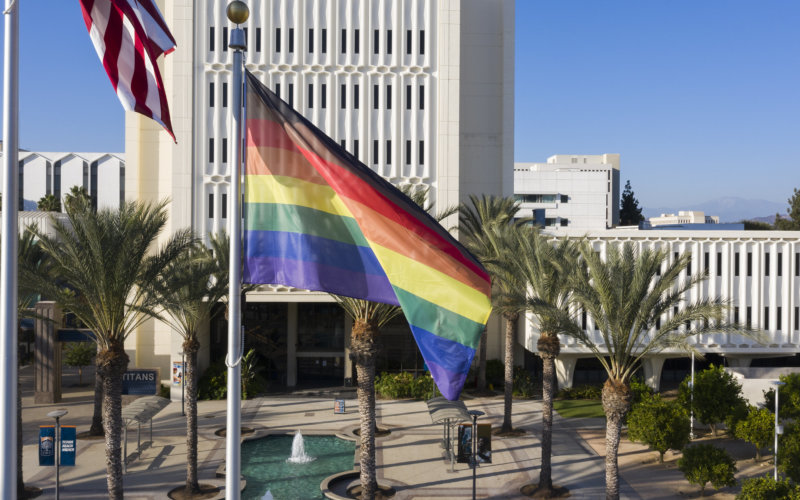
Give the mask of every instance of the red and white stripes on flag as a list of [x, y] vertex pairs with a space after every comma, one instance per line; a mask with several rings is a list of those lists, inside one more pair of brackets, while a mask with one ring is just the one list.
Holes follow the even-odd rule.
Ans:
[[155, 60], [161, 55], [170, 53], [175, 48], [176, 43], [153, 0], [80, 0], [86, 25], [93, 43], [120, 101], [125, 109], [134, 111], [149, 117], [161, 124], [175, 140], [161, 75]]

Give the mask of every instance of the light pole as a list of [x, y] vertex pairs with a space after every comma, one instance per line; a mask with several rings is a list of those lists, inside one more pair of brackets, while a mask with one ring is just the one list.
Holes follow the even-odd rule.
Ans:
[[55, 429], [55, 455], [56, 477], [55, 499], [59, 500], [60, 476], [60, 451], [61, 446], [60, 427], [60, 418], [68, 413], [68, 411], [64, 409], [51, 411], [47, 415], [48, 417], [55, 418], [56, 422]]
[[780, 381], [774, 382], [775, 388], [775, 412], [774, 435], [774, 480], [777, 481], [778, 467], [778, 435], [782, 433], [782, 429], [779, 425], [779, 387], [786, 384]]
[[476, 474], [477, 464], [478, 440], [477, 432], [478, 434], [477, 419], [478, 417], [484, 415], [484, 412], [477, 410], [470, 410], [468, 413], [473, 417], [471, 444], [472, 442], [471, 466], [473, 471], [472, 478], [472, 496], [473, 500], [476, 500]]

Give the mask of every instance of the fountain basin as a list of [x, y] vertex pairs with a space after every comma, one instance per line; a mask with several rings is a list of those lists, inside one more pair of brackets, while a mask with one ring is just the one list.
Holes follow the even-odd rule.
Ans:
[[294, 436], [282, 434], [245, 440], [242, 444], [242, 474], [246, 481], [246, 487], [242, 493], [242, 498], [249, 500], [260, 500], [268, 489], [276, 500], [291, 499], [320, 499], [324, 498], [320, 489], [321, 482], [329, 476], [343, 470], [352, 469], [355, 451], [355, 442], [347, 440], [331, 435], [303, 435], [306, 454], [316, 459], [306, 463], [292, 463], [287, 461], [291, 454]]

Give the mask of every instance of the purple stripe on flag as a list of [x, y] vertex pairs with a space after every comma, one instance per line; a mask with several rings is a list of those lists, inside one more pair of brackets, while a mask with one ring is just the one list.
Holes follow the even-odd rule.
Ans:
[[451, 401], [458, 398], [469, 370], [475, 350], [457, 342], [440, 337], [426, 330], [410, 324], [411, 329], [421, 353], [438, 387], [444, 396]]
[[390, 304], [399, 305], [393, 289], [386, 277], [361, 273], [357, 273], [352, 270], [316, 263], [278, 257], [259, 257], [247, 256], [244, 264], [243, 281], [247, 283], [258, 283], [281, 284], [297, 288], [318, 291], [323, 291], [335, 294]]

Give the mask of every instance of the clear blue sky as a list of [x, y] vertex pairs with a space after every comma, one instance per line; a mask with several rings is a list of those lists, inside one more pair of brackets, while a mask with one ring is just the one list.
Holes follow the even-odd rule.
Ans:
[[[800, 180], [800, 0], [517, 0], [516, 31], [515, 161], [543, 161], [552, 154], [596, 154], [608, 152], [621, 153], [623, 183], [630, 178], [635, 194], [643, 206], [670, 206], [729, 196], [785, 202]], [[124, 114], [89, 40], [77, 0], [21, 0], [20, 146], [37, 151], [122, 151], [124, 147]]]

